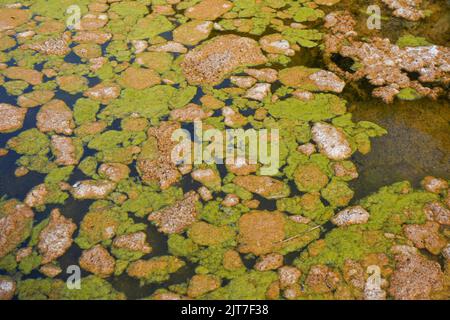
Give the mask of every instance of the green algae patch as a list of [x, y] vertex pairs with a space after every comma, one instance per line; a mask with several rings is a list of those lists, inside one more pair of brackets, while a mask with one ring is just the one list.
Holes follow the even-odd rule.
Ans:
[[431, 45], [432, 44], [425, 39], [427, 38], [422, 37], [418, 37], [411, 35], [404, 35], [399, 38], [396, 43], [400, 48], [410, 47], [427, 46]]
[[266, 299], [266, 293], [271, 283], [278, 279], [277, 274], [273, 272], [265, 272], [251, 271], [246, 274], [231, 280], [229, 284], [210, 293], [203, 296], [204, 299], [237, 300], [247, 300], [252, 299], [261, 300]]
[[235, 231], [231, 227], [225, 226], [219, 227], [209, 224], [205, 222], [197, 222], [192, 225], [189, 229], [187, 233], [189, 238], [193, 240], [193, 242], [199, 245], [206, 246], [233, 244], [235, 236]]
[[284, 100], [270, 104], [266, 107], [271, 115], [277, 118], [293, 119], [307, 121], [318, 121], [330, 119], [343, 114], [346, 112], [346, 102], [335, 95], [327, 94], [316, 94], [312, 100], [304, 101], [294, 98], [288, 98]]
[[110, 283], [105, 280], [95, 276], [89, 276], [81, 279], [81, 289], [69, 289], [64, 281], [57, 279], [29, 279], [18, 282], [18, 296], [20, 300], [121, 300], [125, 299], [125, 295], [115, 290]]
[[100, 104], [97, 102], [90, 99], [83, 98], [79, 99], [78, 99], [74, 106], [73, 113], [74, 111], [74, 118], [77, 125], [80, 125], [84, 123], [91, 122], [92, 122], [96, 120], [96, 115], [100, 108]]
[[396, 96], [401, 100], [411, 101], [419, 99], [423, 97], [423, 96], [418, 93], [415, 89], [411, 88], [402, 88]]
[[185, 265], [185, 262], [178, 258], [173, 256], [160, 256], [162, 257], [157, 257], [146, 260], [139, 260], [134, 262], [130, 264], [127, 270], [128, 275], [141, 280], [141, 283], [159, 283], [165, 281], [169, 279], [171, 274], [176, 272]]
[[346, 182], [337, 180], [338, 179], [333, 179], [321, 192], [322, 197], [330, 203], [334, 207], [339, 207], [346, 206], [350, 201], [353, 197], [354, 193], [350, 188]]
[[25, 155], [35, 155], [40, 153], [44, 153], [46, 154], [49, 150], [49, 146], [50, 142], [48, 138], [45, 134], [34, 128], [24, 131], [17, 136], [13, 138], [8, 141], [8, 147], [20, 154]]
[[158, 117], [166, 115], [169, 113], [169, 103], [176, 92], [178, 90], [171, 86], [161, 85], [142, 90], [130, 89], [123, 90], [120, 98], [114, 101], [99, 113], [99, 119], [124, 118], [132, 114], [137, 114], [143, 117], [150, 118]]
[[175, 27], [166, 17], [161, 15], [155, 16], [148, 16], [139, 20], [132, 30], [127, 37], [131, 40], [144, 39], [150, 39], [156, 36], [165, 32], [171, 31]]

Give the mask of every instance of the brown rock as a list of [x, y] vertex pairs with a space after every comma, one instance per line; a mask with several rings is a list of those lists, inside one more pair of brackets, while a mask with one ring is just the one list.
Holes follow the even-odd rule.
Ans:
[[15, 131], [22, 128], [25, 117], [27, 110], [22, 108], [15, 107], [11, 105], [2, 103], [0, 105], [0, 133], [6, 133]]
[[284, 226], [285, 223], [283, 214], [279, 212], [259, 211], [252, 211], [241, 216], [239, 220], [239, 232], [238, 239], [239, 245], [238, 250], [242, 253], [251, 253], [259, 256], [265, 254], [275, 251], [278, 247], [278, 243], [282, 241], [285, 237]]
[[173, 205], [160, 210], [149, 215], [148, 220], [154, 222], [158, 226], [158, 230], [167, 234], [180, 233], [187, 229], [189, 226], [197, 220], [197, 213], [196, 205], [199, 200], [198, 194], [193, 191], [191, 191], [185, 194], [184, 199], [178, 201]]
[[314, 141], [318, 146], [321, 153], [322, 153], [332, 160], [342, 160], [347, 158], [351, 156], [352, 150], [348, 141], [342, 129], [338, 128], [326, 123], [315, 123], [312, 129], [312, 137]]
[[146, 254], [150, 253], [152, 250], [151, 246], [146, 241], [147, 236], [143, 231], [134, 233], [123, 235], [116, 237], [113, 242], [113, 247], [121, 249], [124, 249], [132, 251], [137, 251]]
[[201, 2], [193, 6], [186, 9], [184, 13], [186, 17], [193, 19], [200, 20], [214, 20], [221, 16], [225, 13], [229, 11], [234, 6], [231, 2], [224, 0], [202, 0]]
[[63, 255], [69, 248], [72, 244], [73, 241], [72, 236], [77, 227], [72, 221], [72, 220], [64, 217], [58, 209], [54, 209], [51, 213], [48, 225], [40, 232], [38, 246], [39, 251], [42, 256], [42, 264], [46, 264], [53, 261]]
[[276, 199], [284, 197], [289, 195], [289, 190], [287, 186], [283, 182], [273, 178], [266, 176], [261, 176], [249, 175], [247, 176], [237, 176], [233, 179], [233, 183], [251, 192], [255, 193], [264, 197], [268, 199]]
[[219, 288], [221, 283], [220, 278], [214, 275], [195, 275], [190, 279], [188, 288], [187, 295], [192, 298], [196, 298], [204, 294], [215, 290]]
[[106, 180], [85, 180], [77, 182], [73, 185], [71, 190], [72, 196], [76, 199], [103, 199], [109, 195], [116, 187], [116, 183]]
[[128, 177], [130, 173], [130, 170], [128, 166], [124, 164], [118, 163], [103, 163], [100, 167], [98, 171], [100, 175], [101, 176], [107, 178], [112, 181], [114, 182], [118, 182]]
[[270, 253], [268, 254], [260, 257], [256, 263], [254, 267], [256, 270], [260, 271], [264, 271], [273, 270], [277, 269], [283, 265], [283, 255], [282, 255], [278, 253]]
[[48, 132], [54, 132], [60, 134], [71, 135], [75, 126], [73, 118], [71, 109], [61, 100], [56, 100], [56, 99], [49, 102], [42, 106], [37, 115], [37, 126], [40, 131], [45, 133]]
[[182, 108], [173, 110], [170, 113], [171, 120], [172, 119], [178, 121], [185, 122], [189, 122], [201, 120], [206, 119], [212, 116], [213, 112], [211, 111], [206, 111], [201, 107], [195, 104], [191, 103], [186, 106]]
[[194, 49], [186, 54], [181, 64], [183, 72], [190, 84], [217, 84], [229, 73], [239, 67], [250, 65], [256, 65], [266, 63], [267, 61], [266, 57], [262, 54], [257, 42], [249, 38], [232, 35], [225, 35], [216, 37], [201, 46]]
[[299, 281], [302, 274], [301, 271], [294, 267], [290, 266], [284, 266], [278, 269], [278, 274], [280, 286], [283, 289], [293, 285], [298, 284]]
[[101, 83], [91, 88], [84, 93], [84, 96], [88, 97], [103, 104], [107, 104], [111, 101], [119, 97], [120, 93], [121, 90], [119, 86], [115, 84], [111, 84]]
[[444, 225], [450, 225], [450, 210], [445, 207], [444, 206], [444, 205], [437, 201], [433, 201], [425, 205], [423, 209], [426, 215], [428, 220], [437, 222], [438, 223]]
[[417, 224], [411, 225], [405, 225], [403, 228], [406, 237], [412, 241], [416, 247], [420, 249], [425, 248], [432, 253], [436, 255], [446, 246], [446, 242], [444, 238], [440, 236], [439, 231], [439, 223], [429, 221], [422, 225]]
[[160, 83], [160, 78], [157, 72], [151, 69], [141, 68], [131, 66], [122, 73], [120, 80], [121, 85], [125, 87], [141, 90], [146, 88], [151, 87]]
[[422, 187], [427, 191], [438, 194], [445, 190], [449, 188], [449, 185], [447, 181], [443, 179], [437, 178], [430, 176], [426, 176], [421, 182]]
[[114, 271], [115, 267], [115, 261], [113, 257], [109, 254], [108, 250], [101, 245], [97, 245], [92, 248], [88, 250], [83, 251], [79, 261], [80, 267], [87, 271], [92, 273], [100, 277], [107, 277], [111, 275]]
[[369, 218], [369, 213], [363, 207], [359, 206], [352, 206], [338, 212], [331, 220], [335, 225], [340, 226], [346, 226], [354, 224], [362, 224], [367, 222]]
[[44, 265], [39, 268], [39, 271], [46, 276], [50, 278], [53, 278], [61, 274], [62, 270], [59, 266], [52, 264], [49, 263], [49, 264]]
[[325, 293], [330, 292], [336, 289], [340, 279], [339, 275], [326, 266], [322, 265], [316, 265], [311, 268], [305, 281], [305, 283], [308, 287], [308, 289], [315, 293]]
[[72, 138], [63, 136], [53, 135], [51, 138], [51, 145], [52, 151], [56, 158], [55, 161], [56, 164], [66, 166], [71, 165], [75, 165], [78, 163], [80, 156], [76, 154], [79, 153], [78, 152]]
[[16, 282], [11, 278], [7, 276], [0, 276], [0, 301], [8, 300], [12, 300], [15, 294], [16, 288]]

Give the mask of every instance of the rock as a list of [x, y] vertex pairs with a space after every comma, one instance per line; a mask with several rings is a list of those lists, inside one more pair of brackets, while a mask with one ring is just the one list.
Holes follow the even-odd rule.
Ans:
[[181, 64], [183, 72], [190, 84], [199, 84], [212, 85], [220, 83], [225, 76], [238, 68], [249, 65], [257, 65], [266, 63], [267, 59], [262, 53], [256, 41], [252, 39], [244, 37], [240, 37], [235, 35], [224, 35], [215, 37], [203, 45], [195, 48], [186, 54]]
[[324, 265], [315, 265], [317, 266], [312, 266], [305, 281], [305, 283], [309, 290], [315, 293], [321, 294], [333, 291], [337, 288], [338, 283], [340, 282], [340, 278], [338, 274], [333, 271], [328, 267]]
[[369, 218], [369, 213], [363, 207], [359, 206], [352, 206], [338, 212], [331, 220], [334, 224], [340, 227], [345, 226], [356, 224], [363, 224], [367, 222]]
[[255, 193], [265, 198], [270, 199], [277, 199], [288, 196], [290, 192], [289, 187], [279, 180], [266, 176], [261, 176], [249, 175], [247, 176], [237, 176], [233, 179], [233, 183], [253, 193]]
[[332, 160], [342, 160], [347, 158], [351, 156], [352, 150], [343, 130], [332, 125], [325, 123], [315, 123], [311, 130], [312, 134], [312, 138], [319, 148], [320, 152]]
[[37, 42], [30, 44], [25, 44], [20, 47], [23, 49], [30, 49], [42, 53], [46, 55], [64, 56], [72, 52], [65, 38], [51, 38], [43, 41]]
[[78, 164], [80, 156], [81, 155], [77, 154], [81, 152], [76, 148], [72, 138], [63, 136], [53, 135], [51, 138], [51, 145], [52, 151], [56, 158], [55, 161], [56, 164], [65, 166]]
[[226, 164], [226, 167], [229, 172], [239, 176], [245, 176], [256, 172], [259, 166], [258, 164], [249, 164], [247, 159], [245, 158], [247, 157], [237, 156], [232, 164]]
[[382, 2], [386, 4], [390, 9], [394, 10], [392, 15], [399, 17], [412, 21], [417, 21], [425, 17], [425, 13], [418, 8], [422, 2], [422, 0], [382, 0]]
[[186, 9], [184, 15], [189, 18], [197, 20], [215, 20], [230, 10], [233, 6], [232, 2], [224, 0], [202, 0], [201, 2], [193, 6]]
[[240, 203], [239, 202], [240, 200], [238, 196], [234, 194], [227, 194], [224, 199], [220, 204], [226, 207], [231, 207], [235, 206]]
[[285, 237], [284, 227], [285, 223], [283, 214], [279, 212], [259, 211], [252, 211], [241, 216], [238, 223], [239, 233], [238, 240], [239, 244], [238, 251], [242, 253], [251, 253], [258, 256], [270, 253], [276, 250], [279, 244]]
[[399, 300], [405, 300], [432, 299], [432, 294], [443, 289], [444, 280], [444, 276], [438, 263], [430, 260], [419, 254], [415, 248], [408, 247], [404, 248], [394, 248], [396, 266], [390, 280], [389, 294]]
[[62, 273], [62, 269], [56, 265], [50, 263], [44, 265], [39, 268], [39, 272], [40, 272], [44, 275], [50, 278], [53, 278], [57, 276]]
[[319, 191], [327, 185], [329, 180], [328, 177], [317, 164], [313, 163], [308, 163], [304, 164], [301, 164], [295, 169], [293, 177], [296, 185], [299, 190], [303, 192], [312, 192]]
[[28, 206], [32, 208], [35, 207], [39, 207], [45, 205], [47, 197], [49, 193], [50, 192], [45, 184], [40, 184], [36, 186], [26, 195], [26, 196], [24, 203]]
[[265, 82], [272, 83], [278, 80], [278, 72], [274, 69], [267, 68], [264, 68], [260, 69], [245, 69], [244, 72], [262, 82]]
[[108, 250], [101, 245], [97, 245], [92, 248], [88, 250], [83, 251], [79, 261], [80, 267], [87, 271], [92, 273], [100, 277], [107, 277], [111, 275], [114, 271], [115, 267], [115, 261], [113, 257], [109, 254]]
[[182, 108], [176, 109], [171, 111], [170, 114], [171, 119], [178, 121], [185, 122], [189, 122], [203, 120], [208, 118], [212, 116], [214, 112], [210, 111], [206, 111], [201, 107], [195, 104], [191, 103]]
[[84, 93], [84, 96], [88, 97], [103, 104], [107, 104], [111, 101], [119, 97], [120, 93], [121, 90], [119, 86], [115, 84], [109, 84], [101, 83], [91, 88]]
[[54, 95], [53, 91], [49, 90], [36, 90], [19, 96], [17, 102], [20, 107], [25, 108], [32, 108], [46, 103], [53, 99]]
[[20, 263], [23, 260], [28, 257], [32, 255], [33, 251], [33, 247], [26, 247], [18, 249], [15, 255], [16, 262]]
[[241, 114], [237, 111], [230, 107], [227, 106], [222, 108], [222, 114], [224, 117], [224, 124], [230, 127], [243, 127], [248, 121], [246, 117]]
[[[3, 301], [8, 300], [12, 300], [15, 294], [16, 288], [16, 283], [11, 277], [7, 276], [0, 276], [0, 301], [3, 300]], [[1, 12], [0, 15], [1, 17]]]
[[22, 128], [23, 124], [27, 111], [26, 109], [20, 108], [4, 103], [0, 103], [0, 133], [7, 133], [12, 132], [18, 130]]
[[178, 201], [171, 206], [162, 209], [149, 215], [148, 220], [154, 222], [158, 227], [159, 231], [167, 234], [180, 233], [187, 229], [190, 225], [196, 221], [198, 213], [196, 208], [196, 204], [199, 199], [198, 194], [193, 191], [191, 191], [185, 194], [184, 199]]
[[125, 87], [140, 90], [154, 86], [160, 83], [160, 78], [157, 72], [151, 69], [142, 68], [134, 67], [133, 66], [126, 69], [121, 75], [119, 82]]
[[308, 144], [305, 144], [298, 146], [297, 151], [298, 151], [305, 155], [309, 156], [314, 153], [316, 152], [316, 150], [315, 145], [311, 143], [306, 143]]
[[107, 42], [112, 38], [112, 34], [110, 33], [99, 31], [78, 31], [72, 39], [74, 42], [83, 43], [93, 43], [101, 45], [106, 43]]
[[246, 76], [231, 76], [230, 79], [231, 83], [241, 88], [243, 88], [247, 89], [251, 87], [256, 83], [256, 79], [252, 77]]
[[188, 51], [186, 47], [185, 48], [182, 44], [172, 41], [168, 41], [168, 42], [161, 44], [157, 44], [153, 45], [148, 48], [148, 51], [159, 52], [182, 53], [181, 54], [188, 52], [186, 51]]
[[213, 291], [219, 288], [221, 283], [220, 278], [214, 275], [205, 275], [202, 274], [198, 275], [194, 275], [189, 282], [187, 294], [189, 297], [194, 298], [200, 297], [206, 293]]
[[415, 247], [421, 249], [425, 248], [433, 254], [438, 255], [442, 249], [446, 246], [446, 240], [440, 236], [439, 231], [439, 223], [429, 221], [422, 225], [418, 224], [404, 225], [403, 230], [406, 237], [414, 243]]
[[140, 252], [146, 254], [150, 253], [152, 251], [152, 247], [148, 244], [146, 240], [147, 236], [145, 232], [137, 232], [129, 234], [122, 235], [115, 238], [113, 242], [113, 248], [124, 249], [131, 251]]
[[270, 34], [272, 35], [267, 35], [262, 37], [259, 41], [260, 44], [262, 49], [268, 53], [273, 54], [282, 54], [287, 56], [291, 56], [295, 55], [295, 51], [290, 47], [290, 42], [283, 38], [284, 37], [280, 34]]
[[173, 31], [173, 39], [175, 42], [190, 46], [193, 46], [205, 39], [207, 39], [213, 27], [213, 23], [210, 21], [193, 20], [186, 23], [182, 24]]
[[221, 178], [218, 171], [210, 168], [205, 168], [207, 169], [197, 169], [195, 170], [191, 173], [192, 179], [201, 183], [207, 187], [214, 190], [220, 188], [221, 184]]
[[128, 166], [124, 164], [118, 163], [103, 163], [99, 168], [98, 172], [100, 176], [104, 177], [114, 182], [118, 182], [128, 177], [130, 173], [130, 170]]
[[280, 286], [283, 289], [288, 287], [299, 283], [300, 278], [302, 274], [301, 271], [294, 267], [290, 266], [284, 266], [278, 269], [278, 274]]
[[[358, 290], [363, 290], [366, 285], [365, 278], [365, 272], [361, 264], [355, 261], [350, 259], [346, 259], [344, 263], [343, 270], [343, 277], [347, 284], [348, 284]], [[369, 289], [372, 291], [373, 287]]]
[[213, 196], [210, 190], [204, 186], [201, 186], [197, 191], [201, 198], [205, 201], [209, 201], [213, 199]]
[[358, 178], [359, 174], [358, 174], [356, 166], [351, 162], [349, 161], [345, 161], [341, 162], [336, 162], [332, 164], [332, 168], [334, 172], [335, 176], [344, 179], [345, 181], [349, 180], [352, 180]]
[[145, 260], [139, 260], [131, 263], [127, 270], [128, 275], [135, 278], [140, 279], [147, 283], [155, 283], [164, 281], [169, 279], [171, 273], [175, 273], [176, 272], [185, 265], [185, 262], [176, 257], [172, 256], [160, 256]]
[[442, 254], [447, 261], [449, 261], [450, 259], [450, 244], [449, 244], [442, 250]]
[[134, 51], [135, 54], [138, 54], [144, 52], [148, 47], [148, 42], [144, 40], [132, 40], [132, 44], [135, 50]]
[[280, 288], [279, 281], [273, 281], [268, 288], [266, 292], [266, 299], [271, 300], [278, 300], [280, 297]]
[[64, 254], [69, 249], [73, 242], [72, 236], [77, 227], [72, 221], [72, 220], [64, 217], [58, 209], [54, 209], [51, 213], [48, 225], [40, 232], [38, 244], [37, 246], [42, 257], [41, 264], [46, 264], [55, 260]]
[[12, 251], [30, 235], [34, 217], [34, 212], [27, 206], [21, 204], [14, 200], [10, 200], [2, 204], [2, 214], [0, 218], [0, 258], [2, 258]]
[[168, 188], [179, 180], [181, 176], [176, 166], [176, 164], [172, 159], [172, 152], [177, 143], [171, 140], [172, 134], [182, 126], [179, 123], [174, 121], [166, 121], [161, 123], [158, 127], [151, 127], [147, 133], [148, 138], [147, 142], [151, 147], [149, 154], [142, 152], [139, 156], [137, 163], [137, 169], [143, 181], [149, 183], [158, 183], [163, 190]]
[[73, 185], [71, 190], [72, 196], [76, 199], [80, 200], [85, 199], [103, 199], [107, 197], [116, 187], [116, 183], [110, 181], [104, 180], [84, 180], [78, 182]]
[[251, 99], [259, 101], [262, 101], [267, 95], [271, 93], [271, 85], [267, 83], [258, 83], [255, 85], [246, 92], [245, 97]]
[[36, 117], [37, 121], [36, 125], [40, 131], [45, 133], [49, 132], [53, 132], [59, 134], [71, 135], [75, 126], [71, 109], [61, 100], [56, 100], [56, 99], [49, 102], [42, 106], [38, 113]]
[[22, 80], [30, 84], [31, 85], [36, 85], [41, 84], [43, 79], [43, 75], [41, 72], [23, 67], [10, 67], [4, 71], [3, 74], [8, 78], [16, 80]]
[[430, 192], [438, 194], [445, 190], [449, 188], [449, 185], [447, 181], [443, 179], [437, 178], [430, 176], [426, 176], [421, 182], [422, 187], [427, 191]]
[[256, 263], [254, 267], [255, 269], [259, 271], [263, 271], [274, 270], [280, 268], [283, 264], [283, 255], [282, 255], [278, 253], [270, 253], [268, 254], [260, 257]]
[[60, 89], [69, 93], [74, 94], [83, 91], [86, 86], [87, 88], [88, 82], [88, 81], [86, 77], [75, 75], [67, 75], [63, 76], [59, 76], [55, 79]]
[[2, 7], [4, 8], [0, 8], [0, 32], [5, 32], [3, 31], [14, 29], [28, 21], [31, 17], [30, 10], [24, 10], [16, 8], [8, 8]]
[[230, 249], [224, 253], [222, 263], [225, 269], [231, 271], [237, 270], [244, 267], [244, 265], [238, 252]]
[[450, 225], [450, 210], [444, 207], [444, 205], [437, 201], [432, 201], [434, 202], [427, 203], [424, 207], [423, 209], [426, 215], [428, 220], [437, 222], [438, 223], [442, 225]]
[[329, 71], [323, 70], [313, 73], [308, 77], [314, 82], [317, 87], [319, 91], [328, 91], [332, 92], [341, 93], [345, 86], [345, 82], [341, 80], [338, 76], [333, 73]]
[[23, 166], [20, 167], [19, 167], [14, 171], [14, 175], [17, 177], [22, 177], [28, 174], [29, 173], [29, 169]]

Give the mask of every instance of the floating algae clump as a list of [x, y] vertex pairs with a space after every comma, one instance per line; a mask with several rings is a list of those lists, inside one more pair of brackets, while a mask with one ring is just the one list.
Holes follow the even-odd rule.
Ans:
[[[0, 80], [7, 103], [0, 111], [4, 145], [0, 150], [5, 180], [0, 182], [0, 274], [0, 286], [10, 286], [0, 297], [24, 299], [126, 299], [116, 288], [126, 288], [130, 298], [169, 299], [372, 299], [448, 298], [448, 281], [450, 200], [447, 180], [428, 176], [422, 183], [423, 189], [414, 190], [407, 181], [391, 185], [359, 200], [352, 197], [370, 189], [353, 190], [355, 179], [368, 174], [362, 156], [370, 152], [373, 139], [388, 133], [373, 122], [352, 120], [352, 113], [368, 89], [388, 103], [396, 97], [405, 105], [422, 98], [447, 98], [446, 85], [448, 78], [447, 47], [440, 45], [439, 32], [426, 30], [430, 21], [439, 26], [445, 15], [435, 10], [436, 4], [409, 4], [404, 8], [394, 1], [384, 1], [396, 16], [421, 22], [396, 25], [389, 40], [356, 25], [368, 17], [354, 9], [355, 19], [343, 9], [356, 3], [333, 0], [296, 1], [276, 0], [152, 0], [69, 1], [24, 0], [20, 4], [7, 0], [0, 5]], [[217, 135], [201, 143], [201, 153], [193, 142], [212, 133], [211, 128], [224, 132], [229, 129], [256, 129], [258, 163], [239, 155], [233, 163], [188, 162], [198, 155], [223, 139]], [[70, 290], [63, 280], [66, 263], [77, 260], [84, 271], [80, 290]], [[172, 137], [181, 131], [188, 136], [184, 150]], [[380, 285], [370, 282], [371, 270], [380, 267]], [[69, 9], [74, 3], [81, 10], [80, 23]], [[254, 146], [250, 138], [239, 146], [249, 152]], [[183, 160], [173, 161], [173, 151], [186, 153]], [[358, 80], [365, 77], [375, 89]], [[414, 36], [407, 33], [413, 23]]]

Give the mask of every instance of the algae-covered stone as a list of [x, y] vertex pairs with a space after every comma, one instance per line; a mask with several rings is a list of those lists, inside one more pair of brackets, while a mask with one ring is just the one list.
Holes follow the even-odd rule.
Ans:
[[37, 126], [40, 131], [45, 133], [48, 132], [54, 132], [60, 134], [71, 135], [75, 126], [71, 109], [66, 105], [64, 101], [55, 99], [49, 102], [42, 106], [38, 113], [36, 118], [37, 122]]
[[229, 243], [233, 240], [235, 236], [235, 231], [230, 227], [226, 226], [218, 227], [202, 221], [192, 224], [188, 230], [188, 234], [189, 238], [193, 240], [196, 244], [201, 245], [208, 246], [219, 245], [225, 243]]
[[42, 265], [53, 261], [63, 255], [69, 248], [72, 244], [73, 241], [72, 236], [77, 227], [72, 221], [72, 220], [64, 217], [58, 209], [52, 210], [48, 224], [39, 234], [38, 248], [40, 253], [42, 256]]
[[191, 174], [192, 178], [197, 181], [201, 183], [210, 189], [216, 190], [216, 189], [220, 188], [221, 184], [221, 178], [218, 171], [210, 168], [206, 168], [208, 169], [200, 169], [194, 170]]
[[199, 199], [198, 194], [193, 191], [191, 191], [185, 194], [184, 199], [178, 201], [173, 205], [160, 210], [149, 215], [148, 220], [154, 222], [158, 227], [160, 232], [168, 233], [169, 234], [182, 232], [197, 220], [197, 203]]
[[206, 293], [213, 291], [219, 288], [221, 283], [220, 279], [216, 276], [212, 275], [195, 275], [190, 279], [188, 288], [187, 295], [192, 298], [196, 298], [205, 294]]
[[158, 75], [154, 70], [142, 68], [131, 67], [123, 72], [119, 81], [124, 87], [132, 88], [140, 90], [156, 85], [160, 83], [160, 79]]
[[115, 264], [115, 260], [104, 247], [100, 245], [93, 246], [93, 248], [83, 251], [79, 261], [81, 268], [96, 275], [100, 277], [107, 277], [114, 272]]
[[281, 241], [284, 239], [285, 235], [284, 226], [285, 222], [283, 214], [279, 212], [259, 211], [253, 211], [243, 215], [239, 220], [238, 226], [239, 230], [238, 240], [239, 244], [238, 251], [244, 253], [251, 253], [257, 255], [266, 254], [275, 251]]
[[173, 35], [174, 41], [178, 42], [182, 44], [192, 46], [197, 44], [208, 37], [213, 27], [213, 23], [209, 21], [198, 21], [194, 20], [180, 26], [173, 31]]
[[4, 257], [30, 236], [32, 226], [34, 217], [34, 212], [27, 206], [22, 204], [15, 200], [9, 200], [0, 204], [0, 258]]
[[225, 35], [216, 37], [201, 46], [194, 49], [186, 54], [181, 64], [183, 72], [190, 84], [217, 84], [229, 73], [239, 67], [263, 64], [267, 62], [266, 57], [262, 54], [257, 42], [249, 38], [232, 35]]
[[99, 172], [100, 176], [107, 178], [112, 181], [114, 182], [118, 182], [121, 180], [125, 179], [129, 176], [130, 172], [130, 171], [129, 167], [123, 164], [119, 163], [103, 163], [99, 168]]
[[138, 232], [134, 233], [128, 234], [116, 237], [113, 242], [113, 253], [115, 249], [121, 249], [134, 252], [138, 252], [143, 254], [147, 254], [151, 252], [152, 248], [146, 241], [147, 235], [143, 232]]
[[129, 276], [139, 279], [145, 283], [157, 283], [162, 282], [168, 279], [172, 273], [176, 272], [185, 265], [185, 262], [176, 257], [172, 256], [160, 256], [162, 257], [157, 257], [146, 260], [139, 260], [131, 263], [127, 269], [127, 272]]
[[279, 180], [266, 176], [261, 176], [250, 175], [246, 176], [237, 176], [233, 179], [233, 183], [251, 192], [255, 193], [264, 197], [268, 199], [276, 199], [286, 197], [290, 194], [290, 188], [286, 184]]
[[332, 206], [339, 207], [347, 205], [353, 197], [354, 191], [350, 189], [347, 183], [333, 179], [321, 192], [322, 197], [329, 202]]
[[0, 11], [0, 31], [4, 31], [8, 30], [13, 29], [23, 24], [28, 21], [29, 18], [30, 20], [31, 14], [29, 10], [25, 10], [14, 8], [1, 8]]
[[298, 189], [301, 191], [306, 192], [320, 191], [323, 188], [328, 184], [328, 177], [317, 164], [313, 163], [307, 163], [309, 164], [299, 165], [294, 172], [294, 180]]
[[184, 13], [186, 17], [193, 19], [200, 20], [214, 20], [221, 16], [225, 13], [229, 11], [234, 6], [231, 2], [224, 0], [203, 0], [199, 3], [186, 9]]
[[27, 110], [22, 108], [20, 108], [7, 104], [2, 103], [0, 106], [0, 133], [6, 133], [15, 131], [22, 128], [25, 117]]

